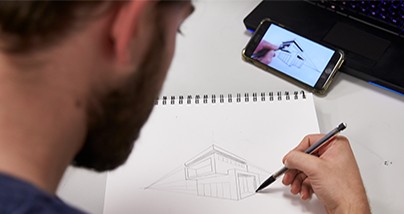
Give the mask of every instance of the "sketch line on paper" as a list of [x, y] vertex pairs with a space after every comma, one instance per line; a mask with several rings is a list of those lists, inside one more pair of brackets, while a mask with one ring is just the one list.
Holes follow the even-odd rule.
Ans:
[[164, 177], [163, 177], [151, 184], [148, 186], [144, 188], [147, 189], [148, 189], [155, 185], [159, 183], [161, 184], [161, 183], [164, 179], [166, 177], [171, 177], [169, 176], [173, 175], [179, 171], [183, 169], [183, 167], [180, 167], [170, 172]]
[[171, 192], [184, 193], [201, 197], [207, 197], [221, 199], [233, 200], [238, 201], [254, 195], [257, 188], [270, 173], [249, 163], [244, 159], [215, 145], [213, 145], [187, 161], [180, 167], [172, 171], [145, 188], [146, 189], [151, 189]]

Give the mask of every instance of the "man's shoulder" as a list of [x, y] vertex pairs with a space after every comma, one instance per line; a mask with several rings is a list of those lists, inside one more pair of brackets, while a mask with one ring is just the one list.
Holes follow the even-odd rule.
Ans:
[[13, 177], [0, 173], [0, 213], [13, 213], [17, 214], [30, 213], [49, 214], [54, 213], [83, 213], [83, 212], [68, 205], [61, 200], [57, 197], [49, 194], [39, 189], [31, 184]]

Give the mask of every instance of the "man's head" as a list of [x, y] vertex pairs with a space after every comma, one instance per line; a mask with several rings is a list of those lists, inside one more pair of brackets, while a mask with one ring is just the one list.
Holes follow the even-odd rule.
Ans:
[[[73, 160], [73, 165], [86, 167], [101, 171], [115, 168], [125, 162], [142, 127], [150, 114], [154, 101], [160, 90], [173, 55], [176, 33], [181, 23], [192, 11], [192, 7], [188, 1], [142, 1], [97, 2], [69, 1], [64, 2], [44, 1], [21, 2], [17, 1], [5, 2], [0, 2], [0, 51], [11, 58], [27, 60], [32, 64], [48, 68], [53, 66], [60, 68], [47, 60], [58, 55], [64, 59], [70, 56], [72, 62], [77, 63], [77, 67], [83, 68], [80, 72], [72, 70], [77, 80], [77, 90], [70, 86], [66, 86], [77, 95], [77, 106], [86, 112], [85, 120], [86, 128], [83, 139], [84, 143], [80, 150]], [[61, 69], [64, 75], [68, 74], [70, 65], [66, 64], [66, 68]], [[30, 61], [35, 59], [40, 56], [38, 62]], [[74, 51], [83, 48], [81, 52]], [[56, 68], [54, 76], [58, 75]], [[78, 53], [73, 55], [68, 53]]]

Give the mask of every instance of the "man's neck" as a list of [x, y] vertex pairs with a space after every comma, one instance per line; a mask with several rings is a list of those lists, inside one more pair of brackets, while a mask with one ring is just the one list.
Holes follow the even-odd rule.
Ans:
[[65, 170], [74, 156], [80, 148], [84, 138], [85, 126], [85, 114], [84, 105], [78, 98], [73, 96], [57, 86], [59, 84], [47, 84], [47, 81], [41, 82], [42, 86], [31, 84], [33, 81], [26, 77], [15, 79], [10, 78], [2, 73], [1, 80], [3, 84], [0, 84], [0, 112], [0, 172], [8, 174], [29, 182], [50, 193], [54, 193]]
[[49, 192], [54, 193], [66, 168], [83, 145], [87, 129], [87, 109], [90, 102], [97, 102], [97, 93], [108, 89], [115, 66], [110, 60], [114, 60], [105, 49], [110, 43], [108, 31], [111, 18], [114, 14], [90, 21], [87, 26], [79, 31], [73, 31], [56, 45], [28, 53], [30, 55], [12, 55], [0, 52], [0, 171], [28, 181]]

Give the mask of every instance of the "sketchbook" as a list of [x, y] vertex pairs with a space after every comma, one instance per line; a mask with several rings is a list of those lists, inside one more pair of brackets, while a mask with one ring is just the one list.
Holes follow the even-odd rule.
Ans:
[[281, 168], [283, 156], [297, 145], [305, 135], [319, 132], [318, 123], [312, 94], [301, 91], [294, 92], [277, 92], [183, 96], [164, 96], [156, 100], [155, 107], [148, 121], [143, 128], [140, 137], [135, 144], [132, 154], [123, 166], [108, 174], [104, 204], [104, 214], [119, 213], [185, 213], [190, 214], [227, 213], [324, 213], [323, 207], [315, 197], [310, 202], [301, 202], [298, 196], [293, 196], [279, 179], [266, 189], [259, 193], [255, 193], [256, 188], [275, 171]]

